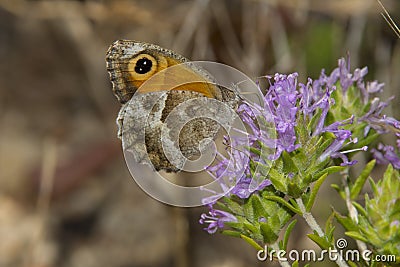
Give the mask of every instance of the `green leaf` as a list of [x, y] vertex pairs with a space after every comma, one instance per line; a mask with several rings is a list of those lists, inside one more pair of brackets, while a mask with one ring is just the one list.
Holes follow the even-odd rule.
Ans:
[[283, 198], [276, 196], [264, 196], [263, 198], [267, 200], [273, 201], [278, 203], [284, 206], [293, 212], [300, 215], [302, 214], [301, 211], [295, 208], [285, 200]]
[[342, 216], [338, 213], [336, 212], [334, 212], [336, 220], [347, 230], [351, 231], [355, 231], [358, 230], [358, 226], [348, 217]]
[[364, 242], [368, 242], [368, 239], [367, 239], [358, 232], [354, 231], [349, 231], [344, 233], [346, 234], [346, 235], [354, 239], [356, 239]]
[[345, 194], [342, 190], [342, 189], [339, 185], [335, 184], [331, 184], [331, 187], [339, 194], [341, 198], [346, 199], [346, 195]]
[[[292, 205], [296, 210], [300, 210], [299, 206], [298, 205], [298, 204], [295, 199], [291, 198], [288, 200], [288, 203]], [[302, 215], [302, 213], [297, 213], [300, 215]]]
[[259, 162], [255, 161], [252, 160], [250, 163], [251, 164], [255, 167], [252, 169], [256, 172], [254, 173], [259, 173], [264, 176], [267, 176], [269, 173], [271, 169], [271, 167], [267, 165], [265, 165]]
[[258, 143], [260, 146], [260, 155], [259, 155], [264, 161], [264, 162], [268, 163], [269, 161], [272, 165], [271, 159], [270, 161], [269, 157], [273, 152], [272, 153], [271, 148], [267, 147], [263, 142], [258, 142]]
[[258, 221], [261, 217], [266, 218], [268, 217], [268, 214], [264, 208], [261, 202], [259, 195], [255, 194], [253, 194], [252, 196], [251, 194], [250, 200], [253, 208], [254, 214], [254, 221]]
[[324, 237], [320, 237], [318, 234], [314, 233], [312, 234], [308, 234], [307, 236], [319, 246], [323, 249], [328, 249], [331, 245]]
[[366, 165], [364, 169], [356, 180], [354, 185], [351, 189], [350, 198], [353, 200], [355, 200], [358, 196], [362, 189], [366, 181], [375, 165], [376, 161], [377, 160], [372, 160]]
[[320, 188], [323, 183], [328, 175], [328, 173], [326, 173], [320, 177], [316, 182], [311, 192], [310, 197], [306, 206], [306, 211], [310, 211], [311, 210], [313, 205], [315, 201], [315, 199]]
[[300, 144], [304, 145], [309, 136], [309, 133], [305, 127], [306, 123], [305, 119], [307, 119], [303, 116], [298, 116], [297, 119], [297, 130], [296, 132], [298, 136], [298, 139], [300, 143]]
[[235, 201], [230, 198], [226, 197], [223, 198], [224, 204], [220, 204], [220, 202], [216, 202], [220, 205], [218, 206], [224, 205], [225, 209], [226, 207], [230, 213], [237, 215], [244, 216], [243, 209], [241, 205]]
[[236, 237], [241, 237], [241, 233], [236, 231], [230, 230], [224, 230], [223, 229], [222, 234], [229, 236]]
[[226, 222], [225, 221], [224, 226], [228, 226], [240, 232], [244, 231], [244, 226], [242, 222]]
[[335, 212], [332, 212], [330, 216], [328, 218], [325, 225], [325, 232], [328, 240], [331, 241], [333, 240], [333, 235], [335, 228], [335, 226], [333, 226], [333, 219], [335, 216]]
[[339, 185], [335, 184], [331, 184], [331, 187], [337, 191], [338, 192], [340, 192], [341, 189]]
[[375, 196], [379, 194], [379, 192], [375, 183], [371, 177], [369, 177], [369, 182], [374, 195], [375, 195]]
[[282, 247], [282, 249], [286, 251], [287, 250], [287, 246], [290, 235], [297, 221], [296, 219], [294, 220], [288, 225], [284, 234], [283, 242]]
[[348, 265], [351, 267], [358, 267], [358, 265], [351, 261], [347, 261]]
[[346, 198], [345, 194], [341, 187], [339, 185], [335, 184], [331, 184], [331, 187], [337, 191], [341, 198], [345, 200]]
[[244, 222], [243, 224], [244, 228], [250, 231], [251, 233], [256, 234], [260, 231], [252, 224], [247, 222]]
[[252, 202], [250, 199], [247, 199], [245, 203], [244, 203], [242, 207], [244, 212], [244, 217], [245, 215], [246, 219], [252, 223], [254, 223], [255, 222], [254, 217], [255, 217]]
[[274, 215], [269, 217], [267, 221], [268, 225], [273, 229], [274, 233], [278, 233], [281, 229], [282, 227], [283, 229], [284, 224], [282, 224], [280, 219], [279, 216], [279, 211], [282, 210], [280, 207], [277, 207], [277, 211]]
[[293, 159], [296, 165], [300, 172], [306, 168], [309, 164], [310, 160], [309, 156], [305, 153], [304, 154], [304, 149], [300, 147], [296, 150], [296, 154], [293, 157]]
[[358, 203], [354, 201], [352, 203], [353, 205], [358, 211], [362, 216], [367, 217], [368, 217], [367, 213], [363, 207]]
[[304, 190], [303, 189], [305, 188], [300, 188], [298, 183], [290, 182], [289, 182], [287, 187], [288, 189], [288, 195], [292, 196], [293, 198], [297, 198], [301, 196]]
[[299, 172], [299, 171], [296, 165], [293, 161], [291, 156], [285, 150], [282, 152], [283, 168], [283, 172], [286, 173], [294, 173], [294, 174]]
[[332, 227], [326, 234], [328, 240], [331, 241], [334, 239], [334, 236], [333, 236], [335, 228], [333, 225]]
[[264, 239], [264, 242], [270, 244], [276, 242], [279, 236], [276, 234], [270, 226], [269, 223], [260, 222], [260, 227], [261, 233]]
[[271, 168], [269, 172], [269, 176], [268, 177], [271, 182], [275, 188], [277, 190], [284, 193], [287, 193], [287, 186], [281, 181], [285, 181], [285, 177], [274, 168]]
[[292, 267], [299, 267], [299, 264], [297, 260], [293, 262]]
[[308, 133], [312, 132], [315, 128], [315, 127], [318, 122], [318, 121], [320, 118], [322, 111], [321, 109], [318, 109], [313, 117], [312, 117], [307, 126], [307, 131]]
[[[309, 157], [312, 156], [316, 159], [322, 155], [323, 153], [331, 144], [334, 138], [334, 135], [329, 133], [327, 133], [323, 134], [329, 137], [323, 137], [321, 136], [319, 140], [313, 147], [315, 150], [315, 155], [309, 154], [308, 155]], [[328, 161], [325, 162], [325, 160], [320, 163], [325, 164], [323, 167], [328, 163], [330, 159], [328, 157]]]
[[263, 248], [254, 240], [253, 239], [242, 234], [242, 235], [239, 236], [249, 244], [255, 248], [255, 249], [259, 250], [263, 250]]
[[390, 179], [393, 175], [394, 169], [392, 165], [390, 163], [387, 167], [387, 168], [384, 174], [384, 179], [385, 181], [388, 180], [390, 181]]
[[324, 167], [322, 171], [321, 171], [316, 174], [315, 175], [315, 179], [317, 179], [319, 178], [326, 173], [327, 175], [335, 173], [340, 172], [346, 169], [346, 167], [340, 166], [331, 166], [329, 167], [325, 168]]
[[261, 151], [258, 149], [254, 147], [246, 147], [246, 149], [250, 151], [252, 153], [258, 156], [262, 155], [261, 154]]

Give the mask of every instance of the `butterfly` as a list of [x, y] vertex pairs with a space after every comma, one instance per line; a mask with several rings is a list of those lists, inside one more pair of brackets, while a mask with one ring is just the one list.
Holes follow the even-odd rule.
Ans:
[[[118, 131], [118, 136], [122, 141], [123, 150], [129, 150], [134, 156], [135, 161], [153, 166], [156, 171], [163, 170], [170, 172], [176, 172], [182, 170], [187, 159], [198, 157], [215, 137], [220, 128], [217, 122], [211, 118], [218, 116], [230, 120], [239, 102], [238, 94], [232, 90], [222, 86], [218, 86], [211, 75], [201, 67], [192, 63], [186, 58], [172, 51], [153, 44], [128, 40], [117, 40], [109, 48], [106, 55], [106, 63], [112, 86], [113, 93], [122, 105], [117, 119]], [[230, 111], [210, 103], [224, 103], [232, 109]]]

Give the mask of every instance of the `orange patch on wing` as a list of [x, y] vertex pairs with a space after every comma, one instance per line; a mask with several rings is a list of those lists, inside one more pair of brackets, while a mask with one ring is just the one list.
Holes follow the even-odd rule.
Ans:
[[167, 66], [160, 66], [156, 73], [146, 81], [131, 81], [138, 89], [139, 93], [155, 92], [160, 91], [177, 90], [192, 91], [200, 93], [210, 98], [216, 98], [216, 87], [202, 76], [198, 73], [189, 68], [186, 64], [177, 65], [182, 63], [171, 58], [166, 58], [168, 63]]

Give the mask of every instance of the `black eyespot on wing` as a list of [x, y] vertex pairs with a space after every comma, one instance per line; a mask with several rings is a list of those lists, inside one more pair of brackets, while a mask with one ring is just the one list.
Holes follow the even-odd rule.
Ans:
[[153, 64], [151, 60], [145, 57], [142, 58], [138, 60], [137, 61], [134, 69], [136, 73], [140, 74], [144, 74], [150, 71], [152, 67]]

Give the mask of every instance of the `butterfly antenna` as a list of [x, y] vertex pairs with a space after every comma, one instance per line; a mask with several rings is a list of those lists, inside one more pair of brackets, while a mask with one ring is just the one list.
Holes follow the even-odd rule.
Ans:
[[248, 81], [247, 79], [245, 80], [243, 80], [236, 83], [233, 83], [232, 85], [235, 90], [236, 93], [241, 100], [245, 100], [241, 95], [255, 94], [253, 93], [255, 92], [239, 92], [239, 90], [238, 89], [240, 84], [245, 82]]
[[224, 143], [222, 144], [226, 146], [226, 148], [229, 148], [240, 152], [247, 156], [248, 156], [246, 153], [246, 152], [232, 146], [230, 146], [232, 145], [226, 142], [222, 142]]
[[[240, 84], [249, 80], [242, 80], [244, 81], [240, 81], [234, 84], [233, 85], [234, 89], [235, 87], [235, 91], [241, 100], [246, 100], [241, 95], [250, 95], [255, 94], [260, 102], [258, 103], [262, 103], [263, 101], [260, 97], [259, 93], [257, 92], [240, 92], [240, 95], [237, 89], [239, 84]], [[264, 76], [259, 76], [261, 77], [255, 77], [256, 83], [258, 87], [260, 82], [256, 81]]]

